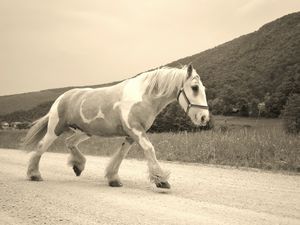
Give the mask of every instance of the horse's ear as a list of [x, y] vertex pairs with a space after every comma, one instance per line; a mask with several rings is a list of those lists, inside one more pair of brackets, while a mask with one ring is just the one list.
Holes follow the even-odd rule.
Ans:
[[193, 67], [191, 63], [189, 65], [188, 63], [187, 74], [187, 78], [188, 78], [192, 75], [193, 69]]

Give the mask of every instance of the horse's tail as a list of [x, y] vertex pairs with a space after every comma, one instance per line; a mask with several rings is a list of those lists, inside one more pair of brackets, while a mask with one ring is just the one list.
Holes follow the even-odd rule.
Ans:
[[39, 142], [45, 135], [47, 131], [49, 116], [49, 114], [48, 114], [43, 117], [35, 121], [32, 126], [27, 133], [27, 134], [23, 141], [23, 147], [27, 149], [29, 147], [35, 147], [37, 146]]

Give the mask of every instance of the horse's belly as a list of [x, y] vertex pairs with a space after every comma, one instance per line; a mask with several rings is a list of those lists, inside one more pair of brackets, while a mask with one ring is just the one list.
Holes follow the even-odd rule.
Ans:
[[109, 136], [126, 136], [126, 134], [121, 124], [113, 123], [106, 121], [103, 119], [97, 119], [89, 123], [82, 123], [78, 124], [78, 127], [81, 129], [86, 133], [90, 135], [104, 136], [108, 137]]

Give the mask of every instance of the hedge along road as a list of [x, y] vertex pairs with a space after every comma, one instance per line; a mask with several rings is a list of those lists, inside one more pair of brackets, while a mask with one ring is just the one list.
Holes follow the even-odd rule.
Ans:
[[258, 171], [215, 167], [216, 166], [174, 163], [162, 163], [162, 166], [172, 172], [170, 180], [172, 191], [168, 193], [157, 192], [148, 182], [146, 161], [124, 160], [120, 170], [120, 175], [124, 184], [123, 188], [114, 188], [108, 187], [104, 178], [104, 168], [108, 162], [108, 158], [87, 156], [87, 162], [86, 169], [80, 177], [75, 177], [71, 168], [66, 165], [67, 155], [59, 153], [44, 153], [40, 166], [44, 182], [29, 182], [25, 177], [27, 161], [29, 157], [28, 153], [17, 150], [0, 149], [0, 224], [155, 224], [239, 224], [259, 224], [300, 224], [300, 176]]

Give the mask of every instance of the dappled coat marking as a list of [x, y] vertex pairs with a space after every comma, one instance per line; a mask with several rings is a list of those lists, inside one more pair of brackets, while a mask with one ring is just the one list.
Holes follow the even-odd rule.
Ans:
[[97, 118], [105, 119], [105, 117], [102, 111], [101, 110], [100, 105], [97, 113], [97, 110], [92, 110], [97, 108], [93, 108], [90, 110], [89, 111], [87, 107], [84, 107], [84, 104], [86, 99], [83, 99], [80, 105], [80, 115], [83, 121], [84, 122], [89, 124], [90, 123], [94, 120], [99, 119]]
[[42, 155], [56, 138], [65, 131], [72, 131], [73, 135], [66, 139], [66, 143], [70, 151], [69, 165], [73, 167], [74, 171], [78, 177], [84, 169], [86, 160], [77, 147], [79, 143], [86, 140], [91, 136], [126, 136], [124, 142], [111, 159], [106, 169], [106, 177], [110, 186], [122, 186], [118, 173], [119, 168], [122, 161], [126, 156], [130, 148], [134, 142], [138, 143], [143, 150], [148, 164], [150, 181], [155, 183], [158, 188], [170, 188], [170, 184], [168, 183], [169, 173], [163, 170], [160, 166], [156, 157], [154, 148], [147, 136], [146, 132], [151, 126], [155, 118], [164, 107], [176, 99], [194, 123], [198, 125], [205, 125], [209, 119], [209, 115], [204, 87], [199, 76], [193, 68], [189, 65], [180, 69], [166, 67], [143, 73], [133, 78], [124, 81], [114, 86], [93, 89], [89, 88], [79, 88], [70, 90], [63, 94], [55, 101], [47, 115], [36, 121], [34, 125], [29, 131], [25, 139], [25, 146], [37, 147], [29, 162], [27, 173], [30, 180], [43, 180], [39, 171], [39, 162]]

